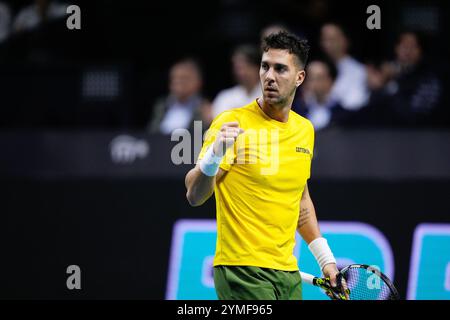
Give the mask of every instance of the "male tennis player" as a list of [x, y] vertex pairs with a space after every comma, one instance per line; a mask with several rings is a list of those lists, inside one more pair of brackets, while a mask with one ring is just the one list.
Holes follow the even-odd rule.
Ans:
[[302, 299], [301, 279], [296, 258], [293, 254], [296, 229], [308, 244], [324, 275], [330, 278], [332, 285], [336, 285], [336, 261], [326, 241], [321, 235], [307, 184], [309, 178], [314, 142], [314, 131], [311, 123], [291, 110], [295, 92], [305, 79], [305, 66], [309, 49], [308, 42], [284, 31], [265, 37], [262, 46], [263, 52], [260, 70], [260, 78], [263, 96], [243, 107], [223, 112], [215, 118], [205, 139], [196, 167], [186, 175], [187, 199], [192, 206], [202, 205], [215, 191], [218, 232], [214, 265], [214, 276], [215, 288], [219, 299]]

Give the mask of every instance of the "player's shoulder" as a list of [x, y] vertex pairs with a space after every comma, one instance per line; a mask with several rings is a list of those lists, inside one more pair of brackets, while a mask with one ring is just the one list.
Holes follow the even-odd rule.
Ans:
[[230, 110], [226, 110], [220, 113], [214, 118], [214, 122], [224, 122], [233, 121], [233, 120], [236, 116], [236, 110], [234, 109], [228, 109]]
[[218, 128], [222, 126], [222, 124], [229, 122], [233, 122], [238, 121], [239, 123], [239, 113], [235, 111], [237, 110], [235, 109], [230, 109], [224, 111], [220, 113], [214, 118], [212, 123], [210, 127], [211, 128], [217, 127]]
[[254, 102], [248, 104], [241, 107], [229, 109], [225, 111], [224, 111], [217, 115], [214, 121], [226, 122], [231, 121], [235, 121], [247, 116], [248, 116], [255, 111], [253, 106]]
[[302, 116], [295, 112], [296, 111], [291, 110], [290, 113], [290, 117], [292, 117], [292, 120], [295, 126], [296, 127], [300, 129], [301, 128], [303, 128], [309, 131], [310, 131], [314, 132], [314, 128], [310, 120]]
[[253, 101], [239, 108], [237, 108], [235, 109], [238, 114], [243, 115], [250, 115], [256, 113], [257, 113], [257, 108], [259, 108], [255, 99]]

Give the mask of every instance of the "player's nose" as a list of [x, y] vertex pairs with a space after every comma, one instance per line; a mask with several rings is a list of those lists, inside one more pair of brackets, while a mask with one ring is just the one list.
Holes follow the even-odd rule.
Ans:
[[266, 76], [266, 81], [274, 81], [274, 75], [273, 68], [271, 68], [267, 71]]

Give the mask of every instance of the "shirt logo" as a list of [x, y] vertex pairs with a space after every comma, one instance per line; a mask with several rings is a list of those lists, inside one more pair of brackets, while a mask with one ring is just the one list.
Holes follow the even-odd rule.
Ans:
[[310, 154], [310, 153], [309, 149], [304, 148], [300, 147], [296, 147], [296, 152], [308, 154]]

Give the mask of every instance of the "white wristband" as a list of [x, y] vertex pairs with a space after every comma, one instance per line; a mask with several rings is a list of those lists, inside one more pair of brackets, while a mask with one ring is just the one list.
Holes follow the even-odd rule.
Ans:
[[336, 263], [336, 261], [332, 252], [328, 244], [326, 239], [322, 237], [319, 237], [314, 240], [310, 243], [308, 247], [314, 256], [322, 271], [324, 267], [324, 266], [331, 263]]
[[215, 155], [213, 151], [213, 147], [211, 145], [206, 152], [204, 156], [200, 161], [199, 166], [201, 171], [206, 175], [211, 177], [216, 175], [219, 169], [219, 166], [221, 162], [223, 157]]

